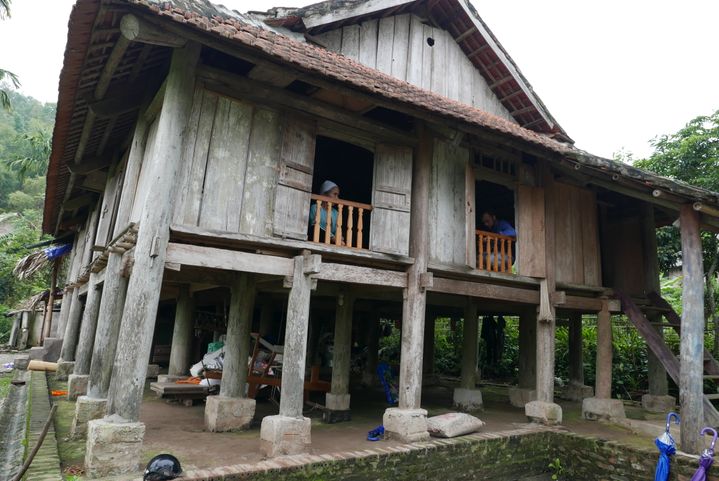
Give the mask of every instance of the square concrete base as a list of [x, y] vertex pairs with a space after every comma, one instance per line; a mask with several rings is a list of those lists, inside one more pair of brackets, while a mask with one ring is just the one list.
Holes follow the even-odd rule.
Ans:
[[160, 383], [174, 383], [178, 380], [183, 379], [188, 377], [186, 376], [182, 376], [163, 374], [159, 374], [157, 377], [157, 382]]
[[207, 396], [204, 415], [206, 430], [213, 432], [222, 432], [239, 430], [243, 430], [249, 428], [255, 413], [256, 403], [255, 399], [229, 397], [223, 396]]
[[385, 430], [385, 437], [388, 439], [395, 439], [407, 443], [424, 441], [428, 440], [430, 436], [427, 427], [427, 411], [423, 409], [411, 409], [387, 408], [383, 416], [383, 423]]
[[75, 438], [86, 436], [89, 421], [104, 418], [107, 403], [107, 399], [98, 399], [85, 396], [81, 396], [77, 398], [74, 418], [71, 427], [71, 436]]
[[87, 392], [87, 384], [88, 386], [89, 375], [84, 375], [70, 374], [68, 377], [68, 392], [67, 396], [68, 400], [72, 401], [76, 400], [80, 396], [84, 396]]
[[624, 406], [621, 400], [615, 399], [588, 398], [583, 400], [582, 405], [582, 417], [589, 420], [598, 420], [603, 419], [607, 420], [618, 419], [622, 419], [626, 417], [625, 413]]
[[642, 405], [645, 410], [654, 413], [666, 413], [675, 409], [676, 405], [676, 398], [668, 395], [660, 396], [646, 394], [642, 396]]
[[57, 365], [57, 370], [54, 378], [58, 381], [67, 381], [69, 375], [73, 373], [75, 363], [72, 361], [59, 361]]
[[138, 470], [145, 430], [145, 424], [138, 422], [114, 422], [108, 418], [89, 421], [88, 426], [85, 461], [86, 476], [90, 479], [94, 479], [131, 473], [134, 475]]
[[148, 379], [157, 379], [160, 372], [160, 366], [156, 364], [148, 364], [148, 367], [146, 377]]
[[562, 397], [566, 399], [574, 401], [579, 402], [586, 398], [593, 397], [594, 393], [593, 389], [591, 386], [570, 382], [562, 392]]
[[46, 338], [43, 343], [44, 353], [44, 360], [48, 362], [56, 362], [59, 358], [62, 345], [62, 338]]
[[327, 393], [326, 396], [325, 407], [330, 410], [341, 411], [345, 411], [350, 409], [350, 394], [339, 394]]
[[29, 356], [31, 360], [44, 360], [45, 351], [43, 347], [37, 346], [35, 347], [31, 347], [28, 353]]
[[525, 414], [530, 421], [547, 425], [554, 425], [561, 424], [562, 420], [562, 410], [560, 406], [554, 403], [550, 403], [539, 401], [530, 401], [525, 406]]
[[16, 356], [14, 359], [14, 369], [19, 370], [27, 370], [28, 365], [30, 360], [29, 356], [23, 355], [19, 355], [21, 356]]
[[261, 451], [265, 456], [272, 457], [297, 454], [308, 452], [311, 444], [311, 420], [305, 417], [297, 418], [279, 415], [274, 415], [263, 418], [261, 426], [261, 431], [260, 435], [261, 441], [260, 447]]
[[510, 387], [508, 391], [510, 404], [515, 407], [521, 408], [531, 401], [535, 401], [537, 397], [536, 390], [534, 389], [515, 387]]
[[483, 408], [483, 398], [480, 390], [478, 389], [455, 388], [453, 394], [453, 404], [454, 408], [460, 411], [467, 412], [481, 411]]

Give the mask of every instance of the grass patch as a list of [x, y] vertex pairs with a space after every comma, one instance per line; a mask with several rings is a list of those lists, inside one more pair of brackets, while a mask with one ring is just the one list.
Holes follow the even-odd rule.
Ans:
[[0, 374], [0, 399], [4, 399], [8, 395], [11, 383], [12, 378], [12, 374], [8, 373]]
[[[61, 462], [61, 467], [63, 471], [69, 466], [84, 465], [85, 445], [85, 438], [72, 439], [70, 436], [71, 427], [75, 412], [75, 403], [67, 400], [65, 396], [53, 398], [53, 403], [58, 406], [54, 419], [55, 428], [58, 445], [58, 452]], [[67, 390], [67, 383], [54, 380], [53, 376], [49, 376], [48, 380], [51, 390]]]

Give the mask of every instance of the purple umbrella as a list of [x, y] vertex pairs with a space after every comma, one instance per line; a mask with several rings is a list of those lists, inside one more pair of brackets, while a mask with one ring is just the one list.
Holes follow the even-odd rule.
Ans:
[[699, 467], [692, 477], [690, 481], [706, 481], [707, 477], [707, 472], [709, 468], [713, 463], [714, 447], [717, 440], [717, 432], [714, 428], [706, 427], [702, 429], [701, 434], [703, 436], [710, 432], [713, 436], [713, 438], [709, 448], [705, 449], [701, 455], [699, 463]]

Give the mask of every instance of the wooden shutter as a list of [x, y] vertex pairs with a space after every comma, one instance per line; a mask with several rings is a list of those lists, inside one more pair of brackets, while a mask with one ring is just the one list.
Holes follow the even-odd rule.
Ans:
[[374, 251], [404, 255], [408, 255], [409, 247], [410, 217], [412, 172], [412, 159], [413, 151], [409, 147], [378, 144], [376, 148], [374, 162], [373, 209], [371, 216], [370, 249]]
[[[474, 195], [474, 176], [472, 171], [470, 184], [468, 180], [469, 153], [467, 149], [454, 146], [444, 141], [435, 141], [433, 158], [430, 197], [430, 256], [433, 261], [444, 264], [457, 265], [472, 265], [474, 237], [474, 211], [473, 207]], [[470, 223], [468, 213], [470, 213], [472, 218]]]
[[546, 274], [545, 229], [545, 192], [543, 188], [524, 185], [519, 185], [517, 192], [517, 258], [518, 274], [525, 276], [544, 278]]
[[273, 230], [276, 235], [303, 240], [307, 240], [308, 221], [314, 162], [316, 134], [317, 129], [316, 123], [305, 118], [289, 117], [284, 125], [280, 162], [280, 169], [274, 205], [274, 211]]

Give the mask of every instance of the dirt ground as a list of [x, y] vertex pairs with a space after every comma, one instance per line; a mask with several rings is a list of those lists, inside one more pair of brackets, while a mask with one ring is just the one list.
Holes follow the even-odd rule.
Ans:
[[[259, 434], [261, 417], [277, 413], [277, 406], [269, 400], [259, 400], [257, 404], [256, 422], [249, 431], [237, 433], [210, 433], [204, 431], [204, 403], [188, 407], [157, 399], [149, 390], [142, 405], [141, 419], [146, 425], [146, 434], [144, 444], [144, 461], [161, 452], [172, 453], [180, 459], [185, 469], [196, 469], [240, 463], [253, 463], [262, 459], [259, 449]], [[312, 408], [304, 414], [312, 419], [312, 453], [319, 454], [346, 451], [355, 451], [373, 447], [376, 443], [366, 440], [367, 432], [382, 424], [382, 415], [387, 406], [380, 390], [367, 389], [352, 393], [352, 421], [330, 425], [322, 423], [321, 411]], [[611, 439], [641, 447], [651, 447], [655, 436], [662, 431], [662, 420], [655, 420], [658, 432], [652, 436], [636, 434], [626, 428], [581, 419], [581, 405], [577, 403], [559, 401], [563, 408], [564, 416], [563, 427], [568, 430], [605, 439]], [[515, 408], [509, 404], [505, 387], [487, 386], [482, 388], [486, 409], [478, 416], [486, 423], [483, 432], [496, 432], [518, 428], [527, 422], [523, 409]], [[427, 409], [430, 416], [450, 411], [452, 393], [451, 389], [439, 386], [424, 387], [423, 407]], [[643, 417], [641, 411], [628, 407], [628, 416]], [[398, 444], [391, 441], [381, 441], [383, 447]], [[316, 397], [316, 402], [322, 402], [321, 397]]]

